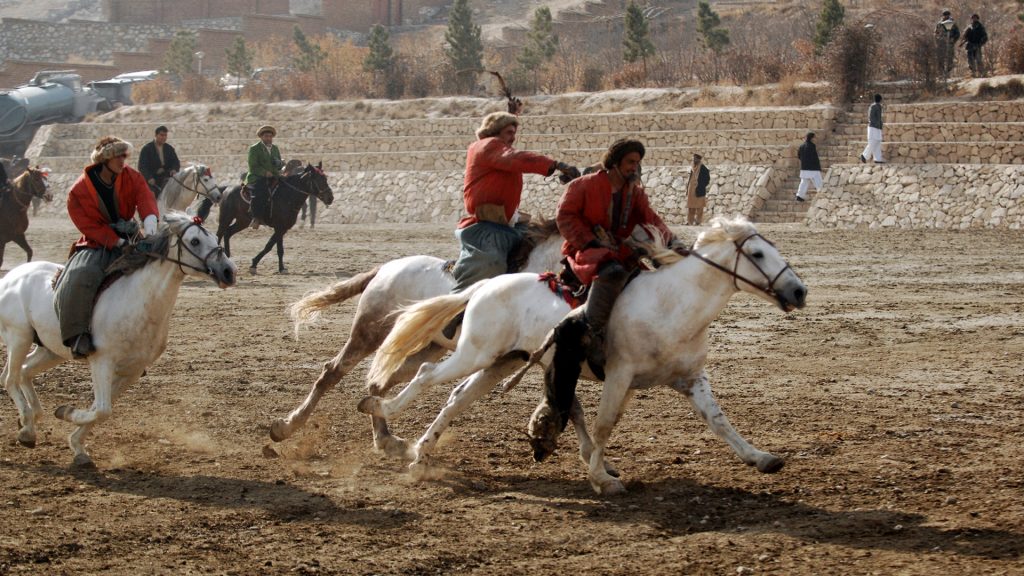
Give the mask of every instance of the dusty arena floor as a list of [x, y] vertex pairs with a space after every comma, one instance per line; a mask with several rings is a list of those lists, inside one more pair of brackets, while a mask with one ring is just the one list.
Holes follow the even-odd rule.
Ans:
[[[764, 226], [811, 289], [807, 309], [787, 315], [748, 295], [737, 296], [713, 328], [709, 373], [722, 405], [737, 429], [757, 446], [785, 457], [788, 465], [774, 476], [746, 467], [694, 416], [684, 398], [666, 389], [639, 393], [613, 435], [610, 453], [630, 492], [622, 497], [598, 498], [590, 488], [571, 433], [563, 434], [561, 451], [545, 464], [533, 463], [523, 430], [539, 393], [539, 370], [507, 395], [492, 393], [454, 424], [436, 455], [449, 474], [441, 481], [413, 484], [401, 464], [372, 451], [367, 418], [356, 412], [366, 363], [324, 399], [308, 428], [269, 450], [268, 423], [294, 408], [347, 337], [355, 301], [335, 307], [329, 317], [294, 341], [284, 307], [304, 294], [398, 256], [423, 253], [452, 257], [457, 251], [448, 226], [325, 226], [287, 235], [289, 275], [277, 275], [272, 255], [255, 278], [243, 273], [238, 287], [223, 292], [201, 281], [186, 281], [177, 303], [167, 353], [115, 405], [113, 419], [96, 428], [89, 444], [99, 472], [72, 472], [66, 438], [72, 426], [46, 415], [34, 450], [16, 445], [17, 411], [5, 399], [0, 418], [0, 574], [644, 574], [1021, 574], [1024, 548], [1024, 235], [1005, 231], [814, 231], [793, 225]], [[57, 367], [37, 382], [46, 412], [64, 403], [90, 404], [87, 368], [77, 364]], [[28, 234], [38, 259], [61, 260], [75, 235], [63, 217], [49, 215], [32, 221]], [[437, 388], [392, 426], [405, 437], [420, 435], [448, 395]], [[236, 236], [233, 246], [241, 270], [269, 234], [264, 230]], [[9, 244], [3, 273], [25, 260], [22, 251]], [[592, 416], [599, 390], [584, 383], [581, 395]]]

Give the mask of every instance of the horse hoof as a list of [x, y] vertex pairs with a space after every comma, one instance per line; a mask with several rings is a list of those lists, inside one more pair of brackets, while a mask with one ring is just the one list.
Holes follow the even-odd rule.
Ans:
[[427, 480], [429, 475], [429, 466], [425, 463], [420, 461], [409, 463], [409, 474], [413, 481], [420, 482]]
[[756, 465], [758, 470], [763, 473], [769, 474], [776, 473], [784, 467], [785, 461], [781, 458], [769, 454], [768, 456], [758, 461]]
[[289, 273], [287, 269], [285, 268], [281, 268], [278, 273], [282, 275], [286, 275]]
[[74, 408], [68, 405], [64, 405], [59, 407], [55, 410], [54, 415], [57, 419], [68, 421], [68, 418], [73, 409]]
[[22, 430], [17, 437], [17, 442], [21, 445], [28, 448], [34, 448], [36, 445], [36, 438], [35, 433]]
[[280, 442], [290, 437], [291, 435], [286, 424], [283, 419], [277, 419], [271, 424], [270, 431], [270, 436], [273, 442]]
[[257, 275], [257, 268], [254, 266], [253, 266], [249, 268], [249, 271], [250, 275]]
[[362, 413], [374, 416], [381, 416], [380, 412], [381, 410], [380, 398], [375, 396], [366, 396], [357, 404], [357, 410]]
[[72, 467], [79, 470], [95, 470], [96, 466], [92, 459], [86, 454], [79, 454], [74, 457], [72, 464]]
[[591, 481], [592, 486], [596, 493], [603, 496], [614, 496], [626, 493], [626, 490], [622, 482], [613, 478], [602, 482], [597, 482]]
[[405, 439], [395, 436], [390, 436], [375, 441], [375, 449], [381, 452], [388, 457], [395, 458], [407, 461], [412, 461], [416, 458]]

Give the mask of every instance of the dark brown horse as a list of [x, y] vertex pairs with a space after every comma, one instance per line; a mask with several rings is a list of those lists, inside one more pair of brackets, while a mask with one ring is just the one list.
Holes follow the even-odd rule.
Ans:
[[[267, 224], [275, 230], [263, 250], [252, 259], [250, 270], [255, 275], [259, 261], [276, 245], [280, 273], [287, 273], [283, 260], [284, 251], [283, 236], [295, 225], [301, 208], [311, 195], [329, 206], [333, 201], [333, 193], [320, 163], [316, 167], [308, 163], [305, 168], [297, 173], [280, 179], [272, 196], [270, 220]], [[219, 212], [217, 238], [222, 240], [225, 251], [230, 257], [230, 238], [236, 233], [249, 227], [251, 220], [249, 200], [243, 197], [240, 186], [235, 185], [222, 200]]]
[[26, 261], [31, 261], [33, 251], [24, 236], [29, 224], [27, 211], [33, 200], [37, 197], [48, 202], [53, 199], [48, 190], [46, 178], [46, 173], [37, 168], [27, 168], [21, 175], [14, 179], [10, 187], [5, 189], [0, 189], [0, 266], [2, 266], [5, 246], [8, 242], [13, 241], [25, 251], [27, 255]]

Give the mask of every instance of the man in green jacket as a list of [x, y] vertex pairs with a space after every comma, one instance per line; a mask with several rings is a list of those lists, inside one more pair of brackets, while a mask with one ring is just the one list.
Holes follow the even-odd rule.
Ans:
[[263, 125], [256, 132], [261, 141], [252, 145], [248, 150], [248, 171], [245, 182], [251, 192], [251, 212], [253, 219], [252, 224], [253, 228], [258, 228], [259, 224], [269, 222], [270, 187], [271, 181], [281, 177], [281, 170], [284, 165], [280, 151], [277, 146], [273, 144], [273, 140], [276, 135], [276, 129], [269, 125]]

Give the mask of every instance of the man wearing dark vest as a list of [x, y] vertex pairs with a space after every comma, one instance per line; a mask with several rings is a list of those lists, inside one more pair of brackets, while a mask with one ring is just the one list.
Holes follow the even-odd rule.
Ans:
[[256, 131], [260, 141], [250, 146], [247, 157], [248, 169], [245, 184], [250, 188], [251, 198], [252, 227], [257, 229], [260, 223], [269, 222], [270, 192], [271, 183], [279, 178], [284, 164], [279, 148], [273, 142], [277, 130], [271, 125], [263, 125]]
[[154, 139], [141, 148], [138, 161], [138, 171], [142, 174], [150, 188], [158, 198], [168, 179], [176, 174], [181, 168], [179, 159], [173, 146], [167, 143], [168, 131], [166, 126], [160, 125], [155, 130]]

